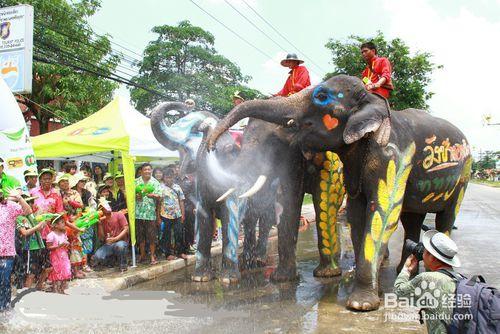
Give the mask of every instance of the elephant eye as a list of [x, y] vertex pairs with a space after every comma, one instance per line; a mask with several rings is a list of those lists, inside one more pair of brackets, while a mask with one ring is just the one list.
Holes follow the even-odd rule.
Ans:
[[328, 99], [328, 95], [324, 92], [319, 92], [316, 96], [317, 99], [321, 101], [324, 101]]
[[333, 92], [329, 89], [325, 87], [319, 86], [313, 91], [312, 99], [314, 104], [321, 107], [325, 106], [331, 103], [332, 102], [334, 102], [335, 98]]

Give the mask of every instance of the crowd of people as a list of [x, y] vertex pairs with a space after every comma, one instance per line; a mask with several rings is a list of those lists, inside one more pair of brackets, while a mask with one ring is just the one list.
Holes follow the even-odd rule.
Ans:
[[[95, 164], [92, 170], [86, 163], [78, 169], [76, 163], [65, 163], [60, 173], [51, 168], [43, 168], [38, 173], [34, 170], [26, 170], [24, 176], [28, 191], [22, 192], [18, 183], [3, 172], [4, 165], [0, 163], [0, 175], [3, 179], [0, 189], [0, 311], [10, 305], [12, 285], [18, 288], [32, 288], [64, 294], [70, 280], [84, 278], [93, 271], [113, 267], [122, 272], [126, 271], [129, 264], [130, 240], [124, 174], [118, 170], [114, 175], [106, 172], [103, 166]], [[156, 264], [158, 256], [164, 256], [168, 260], [179, 258], [186, 259], [188, 254], [194, 254], [194, 204], [192, 197], [194, 182], [191, 176], [180, 178], [178, 165], [173, 164], [163, 168], [153, 168], [148, 162], [138, 168], [135, 183], [135, 204], [136, 232], [139, 255], [138, 262], [148, 262], [152, 265]], [[94, 223], [83, 226], [79, 223], [84, 218]]]

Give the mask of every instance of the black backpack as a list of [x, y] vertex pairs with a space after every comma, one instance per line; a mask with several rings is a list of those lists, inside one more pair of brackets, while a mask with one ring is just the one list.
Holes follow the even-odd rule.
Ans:
[[491, 333], [500, 334], [500, 291], [495, 288], [488, 285], [482, 276], [476, 275], [469, 279], [462, 275], [451, 270], [441, 269], [438, 271], [456, 280], [457, 285], [456, 292], [456, 304], [454, 308], [451, 322], [447, 327], [447, 332], [454, 334], [489, 334]]

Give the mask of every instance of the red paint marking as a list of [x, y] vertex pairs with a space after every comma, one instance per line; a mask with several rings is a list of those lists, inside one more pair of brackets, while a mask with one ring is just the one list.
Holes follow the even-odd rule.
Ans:
[[337, 118], [333, 117], [328, 114], [327, 114], [323, 116], [323, 122], [328, 131], [330, 131], [337, 127], [339, 122]]

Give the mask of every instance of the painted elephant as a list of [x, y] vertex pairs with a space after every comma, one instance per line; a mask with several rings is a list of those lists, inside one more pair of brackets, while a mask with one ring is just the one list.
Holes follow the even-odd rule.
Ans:
[[[378, 271], [390, 237], [396, 228], [400, 219], [405, 230], [405, 237], [417, 241], [426, 213], [436, 213], [436, 229], [450, 234], [469, 180], [471, 161], [470, 147], [463, 133], [447, 121], [433, 116], [423, 110], [409, 109], [401, 111], [391, 111], [386, 99], [366, 91], [360, 79], [344, 75], [339, 75], [290, 97], [274, 100], [246, 102], [236, 107], [217, 126], [209, 139], [208, 147], [212, 148], [220, 134], [233, 123], [244, 117], [252, 117], [294, 128], [296, 140], [304, 151], [335, 151], [344, 164], [345, 185], [348, 197], [347, 212], [356, 259], [356, 272], [355, 287], [347, 302], [348, 307], [357, 310], [372, 310], [378, 308], [380, 301], [378, 294]], [[399, 268], [408, 254], [403, 251]]]
[[[237, 162], [220, 164], [217, 169], [221, 171], [227, 171], [250, 184], [263, 175], [267, 176], [267, 185], [254, 197], [250, 198], [246, 207], [247, 213], [244, 217], [245, 239], [241, 263], [246, 269], [264, 261], [270, 224], [277, 222], [279, 237], [279, 251], [280, 261], [277, 269], [273, 274], [273, 279], [282, 281], [296, 278], [295, 251], [299, 219], [304, 192], [312, 193], [317, 217], [318, 245], [320, 252], [320, 263], [314, 271], [315, 276], [327, 277], [341, 274], [337, 262], [339, 251], [339, 244], [336, 231], [336, 214], [342, 202], [344, 194], [341, 179], [341, 165], [337, 156], [331, 153], [315, 155], [313, 159], [306, 160], [298, 148], [290, 145], [294, 132], [264, 121], [252, 119], [245, 130], [241, 149], [237, 155]], [[207, 160], [206, 150], [197, 151], [200, 142], [198, 137], [184, 134], [195, 133], [199, 136], [198, 125], [203, 117], [190, 114], [177, 124], [177, 132], [163, 124], [163, 118], [168, 109], [165, 105], [162, 112], [154, 112], [152, 116], [152, 127], [156, 137], [169, 149], [176, 149], [180, 146], [183, 151], [182, 166], [190, 165], [193, 160], [192, 156], [198, 151], [200, 155], [196, 161]], [[214, 186], [219, 178], [215, 177], [207, 178], [206, 167], [198, 166], [202, 180], [207, 179], [206, 187], [219, 187], [210, 201], [222, 194], [230, 193], [236, 187], [226, 182], [226, 189], [220, 190], [221, 185]], [[195, 277], [201, 280], [209, 279], [211, 271], [207, 269], [200, 269]], [[257, 219], [259, 223], [259, 239], [255, 240], [255, 228]], [[205, 261], [199, 261], [199, 268], [205, 268], [209, 263]], [[201, 191], [199, 201], [204, 202], [206, 191]], [[276, 199], [276, 188], [280, 189]], [[192, 145], [197, 140], [198, 146]]]
[[[183, 103], [165, 103], [154, 110], [151, 116], [151, 125], [155, 137], [167, 148], [179, 151], [181, 162], [181, 174], [194, 172], [196, 176], [196, 220], [198, 245], [196, 254], [197, 260], [193, 280], [198, 281], [208, 281], [214, 276], [210, 261], [211, 256], [210, 252], [215, 219], [219, 218], [222, 223], [223, 251], [221, 281], [228, 283], [237, 281], [240, 276], [237, 257], [239, 228], [241, 222], [246, 227], [243, 257], [245, 268], [254, 266], [260, 258], [265, 258], [267, 247], [267, 241], [270, 229], [275, 222], [274, 208], [275, 186], [273, 191], [271, 185], [262, 183], [263, 177], [258, 175], [253, 180], [242, 172], [249, 165], [243, 167], [235, 158], [244, 154], [235, 143], [234, 139], [227, 132], [221, 142], [217, 156], [207, 153], [206, 149], [202, 149], [207, 131], [216, 124], [218, 119], [214, 114], [207, 112], [192, 112], [181, 118], [175, 124], [167, 125], [164, 117], [174, 110], [182, 112], [188, 111]], [[259, 239], [255, 239], [255, 229], [257, 219], [259, 223]], [[250, 197], [259, 190], [259, 197]], [[251, 182], [255, 182], [259, 184], [252, 186]]]

